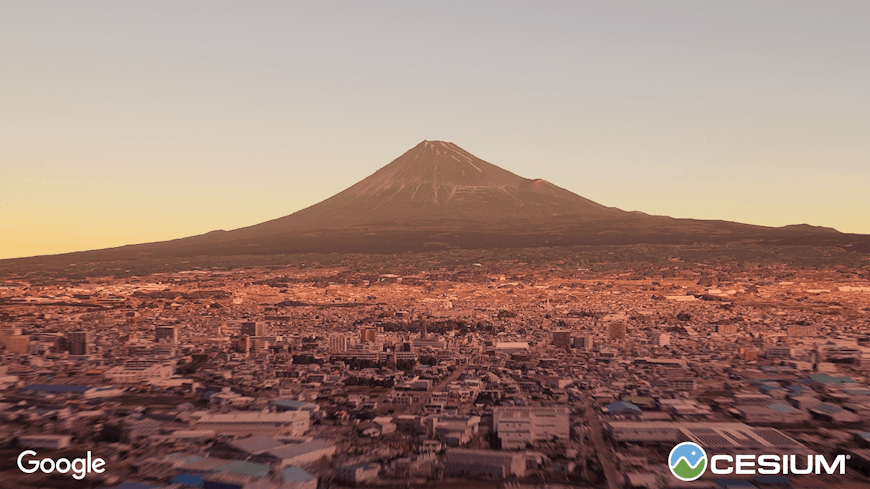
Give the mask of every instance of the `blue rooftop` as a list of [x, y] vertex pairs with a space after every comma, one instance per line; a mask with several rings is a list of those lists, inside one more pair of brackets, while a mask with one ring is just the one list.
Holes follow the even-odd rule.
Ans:
[[607, 411], [612, 414], [616, 414], [626, 412], [642, 413], [641, 409], [636, 405], [632, 403], [628, 402], [621, 401], [617, 401], [606, 406]]
[[170, 482], [177, 484], [181, 484], [186, 486], [195, 487], [203, 487], [203, 479], [195, 475], [189, 474], [182, 474], [177, 477]]
[[822, 403], [813, 407], [812, 409], [822, 412], [826, 414], [835, 414], [844, 411], [843, 409], [836, 405], [828, 403]]
[[772, 410], [785, 414], [790, 414], [795, 413], [801, 411], [788, 404], [782, 403], [775, 403], [768, 406]]

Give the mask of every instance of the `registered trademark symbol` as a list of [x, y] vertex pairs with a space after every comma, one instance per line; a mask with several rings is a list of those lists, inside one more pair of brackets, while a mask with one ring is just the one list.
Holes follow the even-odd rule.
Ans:
[[847, 453], [846, 458], [848, 460], [852, 459], [851, 458], [851, 455], [848, 455]]

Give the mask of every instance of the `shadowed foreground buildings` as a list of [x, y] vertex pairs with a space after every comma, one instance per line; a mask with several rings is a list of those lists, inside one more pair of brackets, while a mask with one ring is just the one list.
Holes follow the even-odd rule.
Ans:
[[447, 458], [444, 468], [445, 475], [453, 476], [502, 480], [514, 477], [521, 477], [525, 475], [526, 471], [525, 457], [518, 453], [507, 453], [490, 450], [474, 450], [455, 448], [447, 450]]

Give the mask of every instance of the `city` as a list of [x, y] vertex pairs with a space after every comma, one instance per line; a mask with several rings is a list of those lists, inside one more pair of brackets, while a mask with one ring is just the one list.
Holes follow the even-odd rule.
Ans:
[[[0, 286], [2, 459], [4, 478], [19, 487], [67, 487], [70, 475], [19, 472], [14, 461], [23, 448], [73, 459], [90, 451], [106, 460], [105, 473], [88, 475], [86, 487], [127, 483], [150, 487], [316, 488], [327, 487], [714, 487], [722, 477], [681, 483], [667, 472], [666, 454], [676, 442], [690, 440], [727, 453], [849, 454], [848, 470], [836, 487], [864, 487], [870, 480], [870, 433], [865, 422], [870, 411], [870, 277], [866, 268], [796, 269], [780, 266], [701, 265], [676, 260], [658, 270], [610, 272], [510, 264], [475, 263], [468, 266], [374, 274], [338, 267], [259, 267], [233, 270], [205, 269], [122, 278], [102, 277], [65, 285], [32, 285], [10, 277]], [[766, 476], [725, 478], [762, 487], [822, 487], [825, 475]]]

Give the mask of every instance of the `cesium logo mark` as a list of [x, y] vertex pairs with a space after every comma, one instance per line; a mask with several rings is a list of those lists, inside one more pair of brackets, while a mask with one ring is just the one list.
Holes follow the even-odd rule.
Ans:
[[672, 474], [679, 480], [688, 482], [693, 481], [701, 477], [704, 473], [707, 467], [707, 456], [705, 451], [698, 445], [692, 442], [684, 442], [675, 446], [671, 451], [669, 457], [669, 467]]

